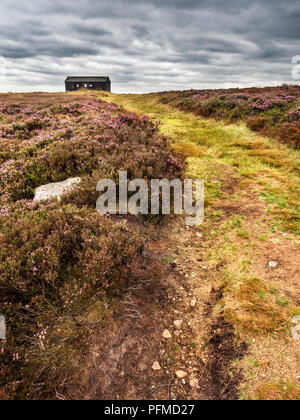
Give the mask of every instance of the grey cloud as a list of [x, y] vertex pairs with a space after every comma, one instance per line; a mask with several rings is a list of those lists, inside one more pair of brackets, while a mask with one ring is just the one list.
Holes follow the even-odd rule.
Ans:
[[37, 85], [45, 89], [62, 89], [65, 74], [110, 74], [115, 92], [152, 91], [173, 88], [179, 89], [209, 87], [258, 85], [291, 82], [291, 56], [299, 54], [299, 31], [300, 5], [298, 0], [292, 0], [284, 3], [278, 0], [253, 1], [243, 0], [144, 0], [73, 0], [48, 0], [15, 2], [12, 8], [10, 0], [2, 0], [0, 6], [0, 53], [6, 60], [7, 90], [33, 90]]
[[73, 29], [78, 33], [81, 35], [85, 34], [94, 37], [94, 36], [98, 37], [102, 37], [106, 35], [112, 35], [112, 32], [104, 29], [95, 25], [96, 24], [90, 24], [86, 22], [80, 22], [72, 25], [71, 24], [71, 29]]
[[13, 58], [20, 59], [30, 57], [35, 57], [41, 55], [48, 55], [50, 60], [52, 56], [53, 57], [70, 57], [84, 55], [91, 55], [99, 53], [99, 49], [97, 47], [89, 46], [70, 45], [68, 42], [56, 43], [50, 40], [46, 42], [42, 45], [35, 45], [31, 46], [30, 44], [22, 44], [14, 46], [5, 46], [1, 48], [1, 55], [5, 58]]
[[131, 28], [134, 34], [137, 38], [143, 38], [149, 36], [150, 32], [149, 31], [145, 26], [139, 25], [132, 25]]

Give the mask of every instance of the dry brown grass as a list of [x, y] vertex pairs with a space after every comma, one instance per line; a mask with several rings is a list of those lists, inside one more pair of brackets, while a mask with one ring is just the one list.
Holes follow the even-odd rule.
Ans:
[[176, 143], [172, 146], [175, 151], [176, 152], [182, 154], [186, 157], [204, 157], [205, 155], [205, 149], [202, 147], [191, 142], [185, 141], [187, 142]]
[[297, 383], [280, 381], [278, 382], [272, 382], [261, 385], [257, 390], [256, 395], [256, 399], [259, 400], [300, 400], [300, 387]]
[[[254, 278], [243, 280], [237, 287], [235, 291], [230, 290], [233, 307], [230, 307], [229, 301], [225, 310], [225, 315], [238, 329], [248, 333], [254, 334], [265, 335], [269, 333], [276, 334], [285, 332], [290, 326], [291, 318], [292, 314], [290, 310], [276, 303], [276, 296], [278, 292], [268, 284], [260, 279]], [[230, 284], [230, 289], [233, 287]]]
[[253, 140], [245, 141], [244, 139], [242, 140], [237, 140], [233, 141], [228, 144], [229, 147], [238, 147], [249, 150], [255, 150], [266, 149], [269, 147], [268, 146], [265, 141], [261, 139], [259, 140]]

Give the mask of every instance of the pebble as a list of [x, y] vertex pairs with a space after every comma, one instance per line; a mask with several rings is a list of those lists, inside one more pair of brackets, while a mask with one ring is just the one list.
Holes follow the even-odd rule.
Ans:
[[197, 302], [196, 298], [193, 298], [190, 304], [190, 305], [193, 309], [195, 307]]
[[188, 373], [182, 370], [177, 370], [175, 373], [178, 379], [182, 379], [186, 377], [188, 374]]
[[163, 335], [162, 333], [163, 338], [167, 339], [171, 339], [172, 337], [172, 336], [169, 330], [165, 329], [167, 330], [164, 330]]
[[178, 330], [179, 330], [181, 329], [183, 324], [183, 320], [175, 320], [174, 323], [175, 328]]
[[161, 367], [158, 361], [155, 361], [152, 366], [152, 369], [155, 371], [161, 370]]
[[278, 266], [278, 262], [276, 261], [270, 261], [268, 264], [270, 268], [276, 268]]

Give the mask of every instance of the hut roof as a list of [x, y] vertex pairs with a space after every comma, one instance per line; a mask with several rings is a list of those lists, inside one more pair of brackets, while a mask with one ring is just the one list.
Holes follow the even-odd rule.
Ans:
[[78, 76], [80, 77], [74, 76], [70, 76], [66, 78], [65, 82], [74, 82], [72, 83], [81, 82], [87, 82], [85, 83], [94, 82], [104, 83], [111, 80], [106, 76], [97, 77], [93, 76], [89, 77], [84, 77]]

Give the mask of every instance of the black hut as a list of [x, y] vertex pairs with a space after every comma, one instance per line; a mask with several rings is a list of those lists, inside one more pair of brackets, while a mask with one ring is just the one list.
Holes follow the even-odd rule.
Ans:
[[67, 77], [65, 81], [65, 88], [66, 92], [71, 91], [75, 91], [79, 89], [101, 90], [111, 92], [111, 82], [109, 78], [110, 77]]

